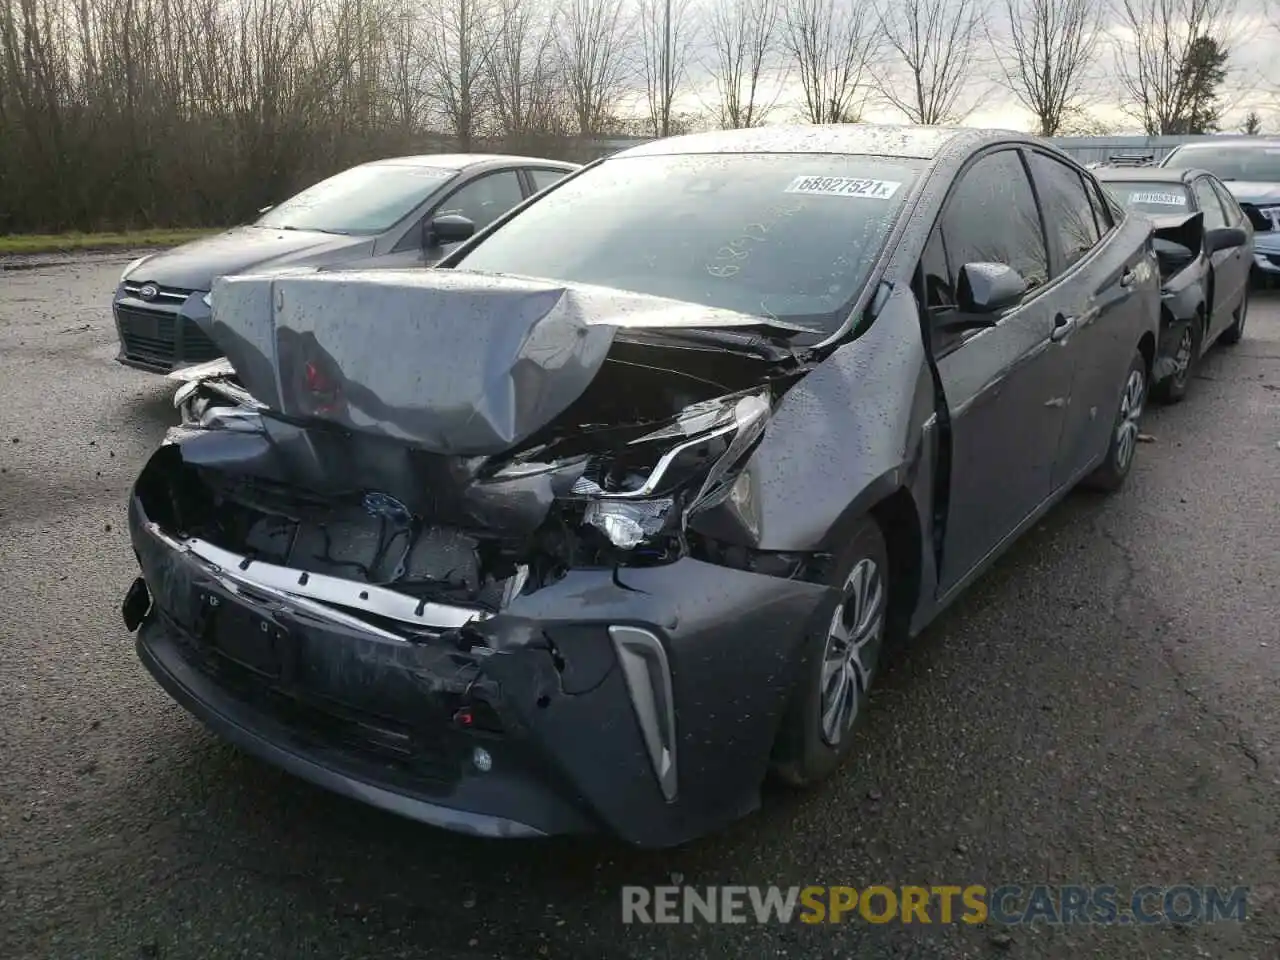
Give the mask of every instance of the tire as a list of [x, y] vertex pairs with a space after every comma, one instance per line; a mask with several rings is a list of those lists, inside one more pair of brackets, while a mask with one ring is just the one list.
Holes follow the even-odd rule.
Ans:
[[1246, 288], [1236, 312], [1235, 320], [1233, 324], [1219, 335], [1218, 342], [1227, 345], [1235, 345], [1242, 339], [1246, 322], [1250, 298], [1248, 289]]
[[1084, 485], [1094, 489], [1110, 492], [1117, 490], [1124, 484], [1136, 456], [1141, 417], [1146, 397], [1148, 374], [1145, 358], [1136, 350], [1118, 395], [1116, 412], [1105, 458], [1099, 467], [1085, 479]]
[[851, 530], [846, 546], [839, 552], [827, 582], [841, 589], [840, 597], [821, 615], [807, 638], [800, 675], [776, 739], [772, 767], [774, 777], [793, 787], [802, 788], [818, 783], [830, 775], [850, 753], [865, 697], [879, 662], [889, 618], [890, 570], [887, 546], [879, 525], [869, 517], [862, 517]]
[[1203, 319], [1198, 315], [1184, 326], [1175, 359], [1180, 364], [1175, 373], [1162, 380], [1152, 388], [1151, 392], [1154, 399], [1166, 404], [1177, 404], [1186, 398], [1188, 388], [1201, 354], [1203, 341]]

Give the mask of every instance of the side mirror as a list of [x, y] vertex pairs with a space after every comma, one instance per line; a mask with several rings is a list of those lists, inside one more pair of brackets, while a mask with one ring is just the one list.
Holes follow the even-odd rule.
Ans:
[[1205, 242], [1207, 251], [1211, 253], [1227, 249], [1243, 246], [1248, 238], [1241, 228], [1224, 227], [1211, 230], [1207, 232]]
[[974, 262], [963, 265], [960, 271], [957, 286], [957, 299], [959, 308], [963, 313], [976, 314], [991, 314], [1013, 305], [1019, 301], [1027, 289], [1026, 281], [1016, 270], [1006, 264]]
[[475, 223], [468, 218], [459, 214], [442, 214], [427, 222], [424, 227], [423, 246], [426, 249], [462, 242], [475, 234]]

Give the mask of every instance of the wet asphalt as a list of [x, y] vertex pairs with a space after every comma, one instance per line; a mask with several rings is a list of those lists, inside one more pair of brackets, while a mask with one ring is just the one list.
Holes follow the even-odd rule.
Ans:
[[[1134, 475], [1114, 498], [1073, 493], [921, 638], [890, 657], [852, 762], [827, 785], [800, 797], [769, 791], [762, 811], [721, 834], [674, 851], [640, 852], [603, 839], [494, 843], [448, 835], [329, 795], [224, 746], [160, 691], [137, 663], [118, 605], [136, 571], [124, 524], [128, 485], [173, 418], [167, 382], [114, 364], [116, 344], [107, 304], [122, 261], [87, 261], [0, 274], [0, 919], [0, 957], [172, 958], [629, 957], [1202, 957], [1271, 960], [1280, 954], [1280, 294], [1256, 295], [1244, 342], [1209, 354], [1184, 405], [1150, 409]], [[871, 925], [858, 919], [836, 926], [620, 925], [621, 885], [1081, 883], [1250, 886], [1249, 917], [1243, 924], [1101, 928]]]

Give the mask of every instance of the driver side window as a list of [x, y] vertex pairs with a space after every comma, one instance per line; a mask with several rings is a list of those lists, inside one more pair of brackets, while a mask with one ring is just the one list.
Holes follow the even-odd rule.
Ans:
[[948, 198], [941, 220], [942, 235], [949, 265], [950, 288], [955, 291], [960, 267], [976, 262], [1003, 264], [1016, 270], [1026, 282], [1026, 290], [1033, 291], [1048, 280], [1048, 259], [1046, 243], [1034, 194], [1020, 154], [1013, 148], [985, 155], [962, 174], [960, 182]]
[[949, 352], [977, 331], [944, 329], [942, 325], [959, 311], [957, 292], [961, 267], [970, 263], [993, 263], [1007, 265], [1022, 275], [1028, 292], [1048, 282], [1048, 258], [1046, 242], [1035, 198], [1022, 160], [1017, 150], [1007, 149], [984, 156], [962, 174], [928, 240], [917, 271], [917, 293], [927, 315], [932, 348], [936, 356]]
[[1201, 177], [1193, 181], [1193, 188], [1202, 211], [1204, 212], [1204, 229], [1211, 230], [1227, 226], [1227, 221], [1221, 202], [1207, 179]]
[[460, 188], [442, 203], [432, 215], [459, 214], [468, 218], [475, 224], [476, 233], [486, 227], [500, 216], [524, 200], [523, 193], [516, 171], [503, 171], [482, 176]]

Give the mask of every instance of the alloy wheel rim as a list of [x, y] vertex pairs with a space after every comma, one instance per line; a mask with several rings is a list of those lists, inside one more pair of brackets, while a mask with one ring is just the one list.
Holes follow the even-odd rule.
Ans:
[[863, 558], [853, 567], [842, 588], [842, 598], [833, 613], [824, 650], [821, 677], [820, 717], [823, 740], [831, 747], [838, 747], [848, 734], [859, 711], [860, 699], [869, 682], [871, 668], [864, 656], [867, 646], [880, 638], [884, 625], [886, 599], [884, 581], [877, 563], [869, 558]]
[[1117, 445], [1117, 465], [1121, 471], [1127, 469], [1134, 453], [1139, 433], [1139, 425], [1143, 407], [1145, 377], [1140, 370], [1131, 371], [1121, 398], [1120, 417], [1116, 435]]

